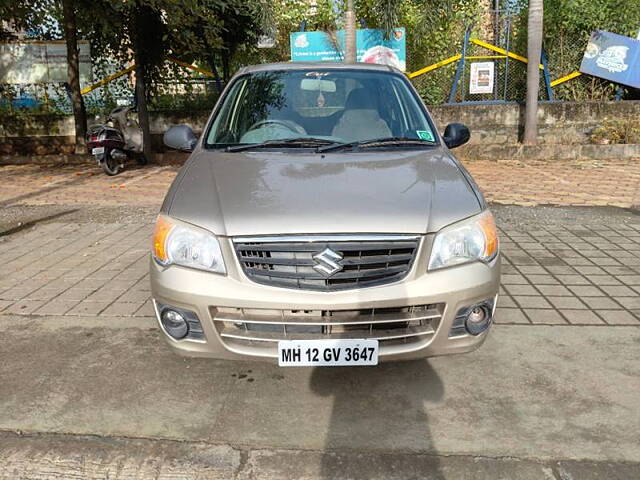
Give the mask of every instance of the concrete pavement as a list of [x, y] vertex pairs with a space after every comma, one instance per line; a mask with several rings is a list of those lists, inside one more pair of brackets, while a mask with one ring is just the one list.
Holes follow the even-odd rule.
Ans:
[[[63, 448], [41, 440], [34, 445], [33, 433], [62, 435], [71, 442], [87, 435], [108, 446], [120, 439], [169, 440], [184, 442], [211, 455], [222, 452], [219, 463], [226, 466], [221, 479], [231, 471], [240, 474], [238, 455], [252, 452], [256, 478], [277, 478], [278, 465], [295, 474], [292, 464], [273, 459], [295, 457], [308, 478], [341, 478], [338, 457], [375, 458], [382, 453], [394, 459], [420, 454], [418, 463], [412, 458], [404, 468], [419, 468], [426, 461], [432, 478], [461, 478], [446, 473], [451, 456], [475, 463], [485, 461], [506, 468], [507, 479], [525, 467], [533, 472], [517, 478], [546, 478], [543, 473], [558, 461], [586, 460], [640, 474], [638, 392], [640, 388], [640, 365], [637, 359], [640, 329], [635, 327], [497, 325], [485, 345], [473, 354], [359, 369], [282, 369], [265, 363], [241, 363], [179, 358], [168, 351], [151, 319], [132, 321], [92, 318], [29, 318], [7, 315], [0, 318], [3, 343], [0, 382], [0, 431], [27, 434], [0, 442], [0, 462], [6, 470], [20, 464], [31, 449], [39, 450], [36, 461]], [[161, 463], [162, 455], [123, 448], [123, 458], [147, 455]], [[504, 458], [522, 460], [515, 471], [500, 462]], [[379, 457], [373, 473], [385, 471]], [[89, 450], [87, 460], [101, 453]], [[311, 466], [299, 458], [312, 458]], [[352, 478], [377, 478], [354, 474]], [[191, 457], [180, 456], [182, 463]]]
[[502, 292], [495, 325], [488, 341], [473, 354], [355, 369], [281, 369], [271, 364], [178, 358], [167, 349], [151, 314], [146, 266], [153, 211], [70, 209], [65, 216], [52, 218], [43, 209], [33, 213], [33, 223], [0, 236], [0, 336], [0, 478], [314, 478], [553, 479], [640, 478], [640, 356], [640, 220], [635, 214], [616, 210], [496, 208], [505, 259]]

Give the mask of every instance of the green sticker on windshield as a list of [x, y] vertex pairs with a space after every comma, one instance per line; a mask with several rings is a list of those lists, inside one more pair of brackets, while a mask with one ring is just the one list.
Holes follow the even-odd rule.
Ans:
[[432, 133], [433, 132], [428, 131], [420, 130], [415, 131], [420, 139], [433, 142], [434, 141], [434, 137]]

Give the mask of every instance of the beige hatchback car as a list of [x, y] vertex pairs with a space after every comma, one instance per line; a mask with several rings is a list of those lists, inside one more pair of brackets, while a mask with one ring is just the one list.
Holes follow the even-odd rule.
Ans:
[[235, 75], [219, 100], [200, 139], [185, 125], [173, 127], [164, 135], [167, 146], [193, 152], [168, 191], [155, 227], [150, 268], [152, 291], [158, 321], [170, 346], [179, 354], [230, 359], [265, 359], [286, 366], [376, 365], [379, 361], [412, 359], [475, 350], [485, 339], [495, 311], [501, 269], [496, 225], [475, 182], [448, 150], [467, 142], [470, 132], [461, 124], [450, 124], [441, 136], [412, 85], [402, 73], [390, 67], [367, 64], [286, 63], [244, 68]]

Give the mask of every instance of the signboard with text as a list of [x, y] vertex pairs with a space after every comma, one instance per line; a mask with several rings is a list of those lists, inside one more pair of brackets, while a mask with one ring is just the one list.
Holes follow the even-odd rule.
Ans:
[[634, 88], [640, 88], [640, 40], [604, 31], [594, 31], [591, 36], [582, 61], [580, 72], [591, 75]]
[[470, 77], [469, 94], [489, 94], [494, 92], [494, 62], [475, 62], [470, 64]]
[[[406, 33], [404, 27], [392, 29], [389, 38], [385, 38], [385, 31], [377, 29], [362, 29], [356, 31], [357, 62], [373, 63], [389, 65], [404, 71], [406, 70]], [[339, 62], [343, 60], [345, 40], [345, 34], [343, 30], [332, 33], [322, 32], [295, 32], [290, 34], [291, 61], [320, 61]]]

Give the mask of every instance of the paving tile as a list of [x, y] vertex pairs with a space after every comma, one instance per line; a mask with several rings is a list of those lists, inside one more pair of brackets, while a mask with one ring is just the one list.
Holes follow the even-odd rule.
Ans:
[[623, 308], [612, 299], [608, 297], [581, 297], [581, 299], [589, 308], [594, 309], [618, 309]]
[[573, 294], [565, 287], [561, 285], [536, 285], [536, 287], [543, 295], [548, 296], [573, 296]]
[[606, 266], [602, 268], [608, 273], [614, 275], [633, 275], [637, 273], [637, 272], [632, 269], [631, 268], [622, 266], [618, 267], [612, 267]]
[[605, 296], [605, 294], [598, 288], [594, 286], [584, 286], [581, 285], [577, 286], [567, 286], [576, 296], [581, 297], [588, 297]]
[[152, 300], [148, 300], [134, 313], [134, 317], [155, 317], [155, 310], [153, 306]]
[[619, 285], [622, 283], [614, 277], [610, 275], [589, 275], [588, 278], [590, 281], [596, 285]]
[[545, 268], [541, 266], [522, 266], [518, 267], [518, 269], [521, 273], [526, 274], [547, 274], [547, 270], [545, 270]]
[[48, 301], [53, 299], [57, 297], [60, 293], [60, 288], [49, 289], [51, 288], [42, 288], [33, 292], [27, 296], [28, 299], [37, 300]]
[[0, 299], [5, 300], [18, 300], [26, 298], [29, 294], [38, 288], [32, 287], [28, 287], [16, 286], [4, 291], [0, 295]]
[[586, 309], [589, 308], [576, 297], [556, 297], [548, 296], [547, 299], [555, 308], [562, 309]]
[[602, 286], [601, 289], [611, 296], [638, 296], [637, 292], [628, 287], [624, 286]]
[[526, 317], [520, 309], [510, 308], [498, 308], [495, 315], [494, 322], [497, 324], [530, 324], [529, 320]]
[[624, 310], [596, 310], [596, 312], [599, 316], [603, 318], [606, 323], [614, 325], [640, 325], [640, 319], [637, 318], [629, 312]]
[[144, 302], [131, 303], [125, 302], [121, 302], [117, 301], [108, 306], [105, 310], [101, 312], [100, 316], [133, 316], [136, 311], [142, 306]]
[[110, 302], [95, 302], [83, 301], [78, 304], [68, 312], [65, 314], [70, 315], [96, 315], [109, 306]]
[[11, 301], [0, 300], [0, 312], [2, 311], [15, 302]]
[[14, 303], [4, 310], [3, 313], [18, 314], [26, 315], [31, 314], [36, 310], [42, 306], [44, 302], [36, 300], [21, 300]]
[[570, 257], [565, 259], [565, 262], [570, 265], [575, 266], [594, 265], [594, 262], [586, 258], [582, 257]]
[[76, 301], [76, 303], [80, 301], [85, 299], [92, 294], [94, 290], [90, 289], [78, 288], [73, 287], [68, 290], [60, 294], [56, 299], [61, 300]]
[[513, 300], [509, 295], [499, 295], [498, 298], [498, 308], [517, 308], [517, 306]]
[[[616, 267], [622, 265], [619, 261], [612, 258], [598, 258], [597, 263], [600, 266], [610, 267], [612, 266]], [[605, 268], [606, 271], [609, 271], [609, 273], [615, 273], [609, 270], [611, 269], [609, 269]]]
[[545, 266], [546, 270], [551, 273], [555, 275], [571, 275], [576, 273], [576, 271], [573, 267], [567, 266]]
[[526, 284], [528, 283], [524, 276], [516, 274], [508, 274], [504, 275], [501, 275], [501, 280], [502, 284], [506, 285], [515, 284]]
[[147, 301], [150, 297], [150, 292], [141, 290], [129, 290], [122, 295], [116, 300], [119, 302], [126, 302], [137, 303]]
[[603, 269], [597, 266], [577, 266], [576, 265], [575, 270], [582, 274], [587, 276], [591, 275], [595, 275], [604, 274], [606, 273]]
[[590, 285], [590, 282], [584, 277], [580, 275], [567, 275], [561, 274], [563, 275], [556, 275], [556, 277], [562, 284], [567, 285]]
[[551, 306], [544, 297], [540, 296], [513, 296], [514, 301], [522, 308], [526, 309], [529, 308], [551, 308]]
[[593, 312], [589, 310], [567, 310], [563, 309], [559, 312], [572, 324], [604, 324], [603, 320], [602, 320]]
[[559, 281], [551, 275], [542, 275], [530, 274], [525, 277], [534, 285], [558, 285]]
[[35, 314], [42, 315], [63, 315], [70, 310], [80, 302], [77, 301], [56, 299], [46, 303], [34, 312]]
[[504, 287], [510, 295], [539, 295], [539, 293], [533, 286], [529, 285], [509, 285]]
[[526, 314], [529, 318], [533, 324], [565, 324], [567, 323], [563, 317], [555, 310], [549, 309], [527, 309]]
[[627, 309], [640, 309], [640, 296], [635, 296], [637, 297], [613, 297], [616, 301], [622, 305]]
[[640, 275], [621, 275], [616, 277], [620, 282], [626, 285], [639, 286], [640, 286]]

